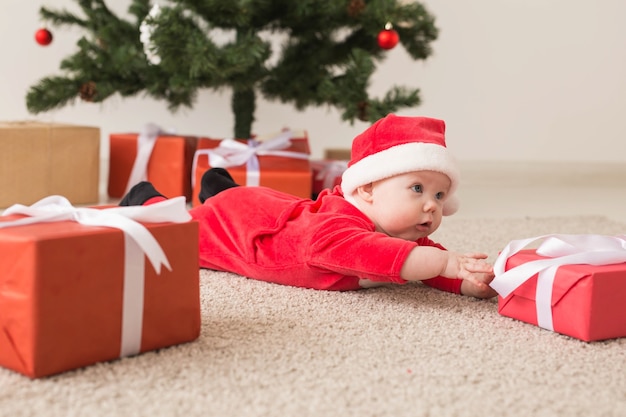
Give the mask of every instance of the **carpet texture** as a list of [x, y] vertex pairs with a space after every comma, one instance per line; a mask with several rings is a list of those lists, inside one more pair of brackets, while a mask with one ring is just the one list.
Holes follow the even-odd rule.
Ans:
[[[626, 416], [626, 339], [586, 343], [498, 315], [496, 300], [479, 300], [440, 292], [418, 284], [340, 293], [299, 289], [254, 281], [232, 274], [201, 270], [202, 333], [198, 341], [34, 381], [0, 368], [0, 414], [8, 416], [311, 416], [501, 416]], [[601, 217], [482, 219], [447, 218], [434, 238], [452, 250], [481, 250], [489, 253], [492, 262], [509, 240], [549, 233], [624, 234], [626, 226]]]

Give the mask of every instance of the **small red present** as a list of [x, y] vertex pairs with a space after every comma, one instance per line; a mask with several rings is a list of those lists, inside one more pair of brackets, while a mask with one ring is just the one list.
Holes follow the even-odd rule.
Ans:
[[312, 178], [312, 195], [315, 196], [325, 189], [331, 189], [341, 184], [343, 172], [347, 169], [348, 161], [338, 160], [311, 160]]
[[[498, 292], [498, 310], [501, 315], [513, 318], [588, 342], [626, 336], [626, 313], [622, 305], [626, 297], [626, 240], [622, 237], [591, 235], [548, 235], [542, 237], [513, 241], [504, 249], [494, 264], [495, 278], [490, 285]], [[537, 239], [546, 239], [536, 250], [524, 248]]]
[[198, 246], [198, 224], [190, 219], [184, 199], [180, 197], [149, 206], [120, 207], [104, 209], [86, 208], [75, 209], [63, 197], [51, 196], [31, 206], [11, 206], [0, 218], [0, 317], [0, 365], [33, 378], [42, 377], [101, 362], [195, 340], [200, 334], [200, 312]]
[[194, 207], [200, 205], [198, 197], [201, 187], [201, 177], [210, 168], [226, 168], [237, 184], [251, 186], [264, 186], [304, 198], [311, 198], [312, 175], [309, 158], [310, 151], [306, 132], [294, 132], [286, 130], [281, 133], [264, 138], [258, 137], [254, 139], [244, 140], [199, 138], [192, 168], [193, 182], [192, 203]]
[[122, 198], [134, 184], [144, 180], [150, 181], [158, 191], [169, 198], [180, 196], [184, 196], [188, 202], [191, 198], [191, 169], [193, 157], [196, 148], [197, 138], [192, 136], [169, 135], [164, 133], [154, 125], [147, 125], [140, 135], [136, 133], [122, 134], [111, 134], [109, 138], [110, 154], [109, 164], [108, 195], [113, 198]]

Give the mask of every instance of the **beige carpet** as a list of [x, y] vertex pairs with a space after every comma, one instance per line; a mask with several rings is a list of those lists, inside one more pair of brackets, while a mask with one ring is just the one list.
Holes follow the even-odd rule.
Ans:
[[[483, 301], [444, 293], [419, 285], [340, 293], [305, 290], [252, 281], [229, 273], [201, 272], [203, 315], [202, 336], [195, 342], [91, 367], [40, 380], [32, 380], [0, 368], [0, 414], [4, 416], [367, 416], [570, 416], [626, 416], [626, 339], [586, 343], [498, 315], [495, 300]], [[493, 258], [509, 240], [548, 233], [625, 233], [626, 226], [600, 217], [491, 220], [473, 220], [448, 218], [435, 237], [451, 249], [483, 249]]]

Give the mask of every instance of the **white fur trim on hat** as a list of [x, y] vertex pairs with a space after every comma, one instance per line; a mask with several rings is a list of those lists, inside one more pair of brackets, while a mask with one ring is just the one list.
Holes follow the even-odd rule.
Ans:
[[354, 204], [353, 193], [360, 186], [396, 175], [416, 171], [426, 170], [440, 172], [448, 176], [451, 182], [451, 186], [443, 210], [443, 215], [450, 215], [455, 213], [459, 206], [459, 201], [455, 194], [459, 184], [460, 174], [456, 162], [445, 146], [422, 142], [411, 142], [391, 147], [363, 158], [346, 169], [342, 177], [341, 187], [345, 198]]

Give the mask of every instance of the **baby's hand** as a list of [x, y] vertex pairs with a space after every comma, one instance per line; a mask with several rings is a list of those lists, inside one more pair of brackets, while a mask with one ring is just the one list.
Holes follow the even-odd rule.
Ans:
[[481, 253], [455, 254], [451, 252], [446, 272], [451, 272], [456, 271], [455, 278], [463, 279], [461, 286], [461, 294], [478, 298], [492, 298], [498, 294], [488, 284], [494, 279], [494, 275], [492, 266], [484, 260], [488, 255]]
[[461, 284], [461, 293], [462, 295], [485, 299], [495, 297], [497, 294], [495, 290], [488, 285], [493, 279], [493, 274], [490, 276], [485, 275], [483, 278], [485, 280], [481, 282], [476, 282], [464, 279]]

